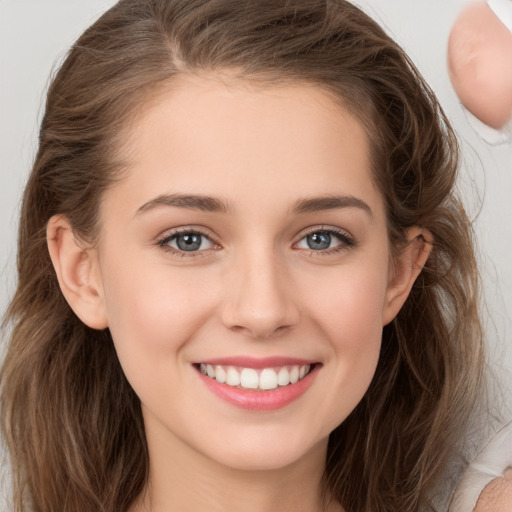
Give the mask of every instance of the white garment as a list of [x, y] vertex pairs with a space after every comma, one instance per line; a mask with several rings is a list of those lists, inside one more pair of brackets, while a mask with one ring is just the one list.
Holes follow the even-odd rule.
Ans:
[[491, 440], [470, 465], [455, 492], [449, 508], [449, 512], [472, 512], [475, 507], [480, 494], [487, 484], [497, 477], [502, 477], [505, 471], [512, 466], [512, 421], [499, 431]]

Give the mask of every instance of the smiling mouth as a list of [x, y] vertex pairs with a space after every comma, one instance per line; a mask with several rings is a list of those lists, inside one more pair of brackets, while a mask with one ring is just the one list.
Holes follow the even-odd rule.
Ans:
[[266, 391], [283, 388], [297, 383], [307, 376], [314, 368], [316, 364], [290, 365], [260, 369], [200, 363], [200, 364], [193, 365], [204, 375], [217, 382], [234, 388], [258, 391]]

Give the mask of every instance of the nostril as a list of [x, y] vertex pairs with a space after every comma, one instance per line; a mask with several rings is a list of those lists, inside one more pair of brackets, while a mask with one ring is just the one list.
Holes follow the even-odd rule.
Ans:
[[275, 324], [266, 324], [263, 321], [253, 326], [249, 324], [245, 326], [243, 325], [234, 325], [230, 327], [231, 331], [238, 333], [257, 340], [264, 340], [281, 336], [288, 332], [294, 326], [288, 325], [278, 325], [276, 328]]

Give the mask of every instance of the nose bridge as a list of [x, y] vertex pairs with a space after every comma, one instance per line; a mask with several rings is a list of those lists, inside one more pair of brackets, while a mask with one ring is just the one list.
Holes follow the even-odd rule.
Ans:
[[298, 309], [293, 299], [293, 285], [289, 278], [284, 259], [275, 251], [271, 245], [254, 244], [239, 253], [233, 262], [222, 315], [224, 324], [231, 329], [242, 330], [256, 338], [266, 338], [276, 332], [292, 326], [298, 322]]

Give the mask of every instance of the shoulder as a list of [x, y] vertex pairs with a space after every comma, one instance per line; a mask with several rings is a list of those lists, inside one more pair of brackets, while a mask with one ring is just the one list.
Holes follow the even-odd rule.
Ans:
[[496, 478], [487, 485], [479, 496], [474, 512], [512, 512], [512, 469], [508, 469], [505, 473], [503, 477]]
[[505, 473], [503, 477], [496, 478], [487, 485], [479, 496], [474, 512], [512, 512], [512, 469], [508, 469]]
[[512, 421], [498, 431], [468, 467], [462, 479], [459, 483], [450, 503], [449, 512], [512, 512]]

